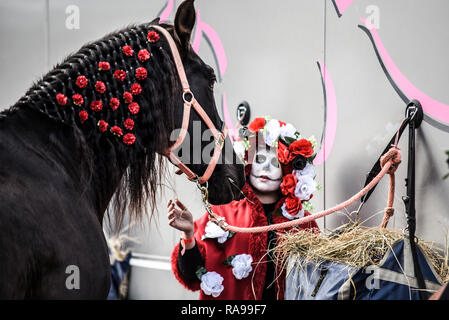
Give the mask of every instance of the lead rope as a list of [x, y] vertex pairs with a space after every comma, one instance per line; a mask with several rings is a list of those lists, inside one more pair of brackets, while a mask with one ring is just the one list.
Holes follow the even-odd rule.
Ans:
[[374, 186], [378, 184], [381, 179], [388, 173], [390, 177], [389, 192], [387, 206], [385, 210], [385, 214], [381, 225], [384, 229], [388, 223], [389, 218], [393, 215], [394, 211], [393, 207], [395, 184], [395, 172], [401, 161], [401, 154], [396, 142], [386, 154], [381, 159], [381, 166], [382, 168], [378, 175], [367, 185], [360, 191], [349, 199], [333, 207], [309, 216], [287, 222], [257, 227], [243, 228], [230, 225], [226, 223], [225, 218], [214, 213], [208, 200], [208, 192], [207, 186], [197, 184], [202, 194], [202, 199], [209, 217], [209, 220], [217, 224], [222, 230], [240, 233], [259, 233], [288, 228], [304, 224], [333, 213], [349, 206], [369, 192]]

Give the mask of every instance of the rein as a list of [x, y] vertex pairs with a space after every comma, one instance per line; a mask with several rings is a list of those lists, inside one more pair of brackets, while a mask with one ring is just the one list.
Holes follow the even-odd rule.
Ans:
[[213, 212], [210, 205], [207, 200], [207, 189], [205, 186], [200, 188], [203, 197], [203, 201], [209, 216], [209, 220], [215, 223], [225, 231], [229, 231], [239, 233], [259, 233], [288, 228], [298, 226], [328, 215], [340, 210], [352, 204], [361, 198], [377, 185], [382, 178], [388, 173], [390, 177], [389, 196], [382, 224], [383, 229], [387, 226], [388, 220], [394, 212], [392, 209], [393, 205], [395, 185], [395, 176], [394, 174], [401, 161], [401, 154], [399, 148], [394, 144], [387, 153], [381, 159], [381, 165], [382, 169], [373, 180], [360, 191], [349, 199], [331, 208], [324, 210], [312, 215], [283, 223], [273, 224], [266, 226], [243, 228], [234, 226], [227, 224], [224, 217], [220, 216]]
[[[200, 185], [205, 184], [209, 179], [213, 173], [223, 148], [225, 140], [227, 136], [228, 130], [225, 124], [223, 131], [217, 130], [215, 126], [207, 114], [199, 103], [195, 98], [193, 93], [191, 90], [178, 49], [172, 37], [168, 31], [159, 26], [152, 26], [163, 34], [168, 41], [182, 87], [183, 92], [182, 96], [184, 103], [184, 107], [182, 124], [178, 138], [172, 146], [163, 153], [179, 169], [175, 173], [180, 174], [184, 173], [190, 181], [193, 181]], [[215, 145], [213, 155], [203, 175], [200, 177], [185, 165], [173, 152], [173, 151], [181, 145], [185, 138], [189, 126], [190, 112], [192, 107], [197, 113], [211, 131], [214, 137]]]

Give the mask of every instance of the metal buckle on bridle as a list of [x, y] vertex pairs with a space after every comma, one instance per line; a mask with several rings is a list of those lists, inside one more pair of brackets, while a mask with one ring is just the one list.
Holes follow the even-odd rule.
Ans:
[[215, 136], [215, 144], [221, 149], [223, 149], [225, 140], [223, 133], [224, 132], [220, 132], [216, 138]]
[[202, 200], [209, 217], [209, 221], [211, 221], [220, 227], [222, 230], [227, 231], [228, 224], [226, 223], [225, 218], [215, 214], [212, 209], [210, 204], [208, 200], [208, 183], [206, 180], [205, 185], [201, 185], [198, 180], [197, 182], [196, 180], [197, 186], [201, 192], [202, 198]]

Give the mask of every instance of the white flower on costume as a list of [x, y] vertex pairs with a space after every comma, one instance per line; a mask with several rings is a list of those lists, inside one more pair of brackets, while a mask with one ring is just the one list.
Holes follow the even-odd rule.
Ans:
[[212, 272], [208, 272], [204, 274], [201, 278], [200, 288], [201, 288], [206, 295], [211, 295], [214, 297], [218, 297], [221, 293], [223, 291], [224, 287], [222, 284], [223, 280], [224, 280], [222, 276], [213, 270]]
[[311, 195], [317, 190], [317, 184], [315, 180], [311, 176], [307, 175], [301, 175], [299, 177], [297, 176], [298, 180], [297, 184], [295, 188], [295, 196], [301, 199], [302, 200], [309, 200]]
[[252, 266], [251, 265], [253, 261], [251, 255], [247, 254], [239, 254], [241, 255], [236, 255], [233, 259], [231, 263], [232, 267], [232, 272], [237, 279], [240, 280], [247, 277], [252, 270]]
[[207, 238], [217, 238], [217, 241], [222, 244], [223, 243], [228, 239], [229, 235], [229, 231], [225, 231], [218, 226], [218, 225], [211, 221], [208, 221], [205, 228], [205, 233], [204, 237]]
[[304, 209], [302, 209], [295, 215], [293, 215], [289, 214], [286, 208], [286, 204], [284, 203], [281, 208], [282, 214], [284, 217], [290, 220], [296, 219], [304, 217]]
[[270, 119], [266, 125], [265, 124], [264, 137], [265, 143], [271, 147], [275, 145], [275, 144], [279, 138], [280, 132], [280, 124], [278, 120], [276, 119]]

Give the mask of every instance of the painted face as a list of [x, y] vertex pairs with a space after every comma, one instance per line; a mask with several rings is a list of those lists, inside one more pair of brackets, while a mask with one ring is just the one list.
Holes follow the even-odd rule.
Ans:
[[268, 150], [262, 149], [255, 154], [252, 164], [251, 171], [249, 179], [251, 184], [254, 188], [260, 192], [272, 192], [278, 190], [282, 181], [282, 172], [277, 156], [277, 152], [273, 149]]

